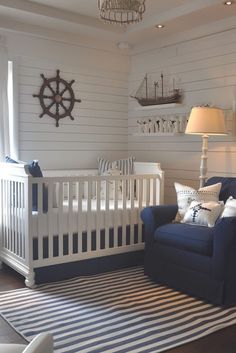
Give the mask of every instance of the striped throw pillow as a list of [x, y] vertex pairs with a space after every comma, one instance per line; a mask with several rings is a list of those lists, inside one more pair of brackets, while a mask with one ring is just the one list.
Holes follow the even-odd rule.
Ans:
[[134, 163], [135, 157], [128, 157], [130, 158], [117, 160], [112, 162], [103, 158], [98, 158], [98, 174], [101, 175], [102, 175], [114, 166], [114, 164], [116, 165], [117, 169], [119, 169], [121, 171], [122, 175], [128, 175], [133, 174], [134, 168]]

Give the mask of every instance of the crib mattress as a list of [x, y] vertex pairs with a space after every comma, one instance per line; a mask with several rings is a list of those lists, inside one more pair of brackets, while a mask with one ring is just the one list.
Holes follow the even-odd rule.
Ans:
[[32, 211], [32, 226], [33, 236], [37, 236], [39, 233], [45, 236], [49, 234], [49, 229], [52, 234], [56, 235], [62, 232], [67, 235], [69, 231], [77, 234], [79, 228], [82, 231], [92, 230], [96, 230], [97, 221], [98, 221], [100, 229], [105, 229], [106, 227], [113, 228], [115, 223], [116, 226], [129, 225], [132, 217], [132, 224], [138, 224], [140, 217], [140, 208], [137, 200], [135, 200], [132, 209], [130, 200], [126, 200], [126, 209], [123, 208], [123, 201], [118, 199], [118, 209], [115, 210], [114, 200], [109, 200], [109, 210], [106, 210], [106, 205], [105, 200], [101, 200], [99, 212], [97, 209], [97, 199], [91, 200], [91, 209], [89, 213], [88, 208], [88, 200], [84, 199], [82, 203], [82, 212], [78, 213], [78, 205], [75, 199], [73, 203], [71, 212], [69, 212], [68, 200], [63, 202], [63, 212], [59, 212], [59, 208], [53, 208], [52, 214], [44, 213], [39, 215], [36, 211]]

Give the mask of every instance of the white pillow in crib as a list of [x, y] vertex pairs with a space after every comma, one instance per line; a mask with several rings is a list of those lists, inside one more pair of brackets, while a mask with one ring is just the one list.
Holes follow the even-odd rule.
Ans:
[[215, 184], [200, 188], [197, 190], [191, 187], [183, 185], [179, 183], [176, 182], [174, 183], [175, 187], [177, 196], [178, 212], [175, 219], [178, 222], [182, 220], [188, 208], [192, 201], [205, 202], [211, 201], [215, 201], [215, 202], [219, 201], [219, 195], [221, 188], [222, 184], [220, 183]]
[[227, 200], [225, 204], [225, 206], [222, 214], [221, 217], [236, 217], [236, 199], [234, 199], [231, 195]]
[[[103, 173], [102, 172], [102, 176], [117, 176], [122, 175], [121, 171], [117, 168], [115, 164], [112, 164], [112, 167], [108, 170]], [[115, 198], [115, 181], [109, 181], [109, 200], [114, 200]], [[101, 199], [106, 199], [106, 181], [103, 180], [101, 183], [101, 193], [100, 195]], [[121, 200], [122, 198], [122, 182], [120, 179], [117, 184], [118, 190], [118, 199]]]
[[223, 201], [215, 202], [216, 201], [204, 202], [192, 201], [188, 209], [185, 214], [184, 219], [183, 217], [182, 223], [212, 227], [214, 227], [216, 221], [221, 214], [224, 208], [224, 204]]

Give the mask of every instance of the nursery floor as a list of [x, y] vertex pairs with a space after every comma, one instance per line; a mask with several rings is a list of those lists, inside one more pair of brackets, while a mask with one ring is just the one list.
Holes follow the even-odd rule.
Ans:
[[[188, 344], [166, 351], [168, 353], [236, 353], [236, 325], [234, 325], [203, 338]], [[5, 291], [24, 287], [24, 279], [14, 271], [10, 269], [5, 265], [1, 271], [0, 269], [0, 291]], [[25, 343], [26, 341], [19, 335], [0, 317], [0, 342], [9, 343]]]

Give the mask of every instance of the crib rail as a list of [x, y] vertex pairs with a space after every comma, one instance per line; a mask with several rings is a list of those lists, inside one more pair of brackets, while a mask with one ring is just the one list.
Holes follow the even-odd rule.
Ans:
[[[37, 215], [37, 221], [32, 223], [31, 233], [33, 237], [34, 252], [33, 256], [34, 266], [38, 267], [65, 262], [125, 252], [143, 248], [142, 224], [139, 215], [142, 208], [146, 206], [160, 203], [159, 186], [160, 180], [158, 176], [149, 175], [109, 176], [105, 177], [97, 176], [76, 177], [62, 178], [34, 178], [32, 182], [38, 186], [38, 206], [37, 211], [32, 213], [32, 218]], [[45, 191], [47, 187], [48, 204], [45, 210], [44, 201], [42, 196]]]
[[2, 173], [0, 180], [0, 224], [1, 242], [0, 247], [1, 251], [0, 260], [2, 260], [9, 265], [24, 275], [29, 274], [29, 269], [31, 261], [30, 259], [29, 244], [30, 237], [29, 236], [29, 214], [27, 206], [28, 200], [31, 196], [31, 192], [29, 192], [29, 179], [27, 175], [23, 176], [18, 175], [4, 176]]
[[1, 229], [1, 258], [24, 275], [27, 273], [26, 278], [27, 285], [32, 286], [34, 282], [33, 275], [34, 268], [103, 256], [138, 250], [143, 248], [143, 226], [139, 216], [141, 209], [147, 206], [161, 203], [163, 182], [161, 174], [138, 174], [140, 175], [116, 176], [99, 176], [95, 175], [70, 177], [53, 177], [33, 178], [28, 175], [21, 176], [17, 175], [1, 175], [0, 183], [1, 209], [0, 215]]

